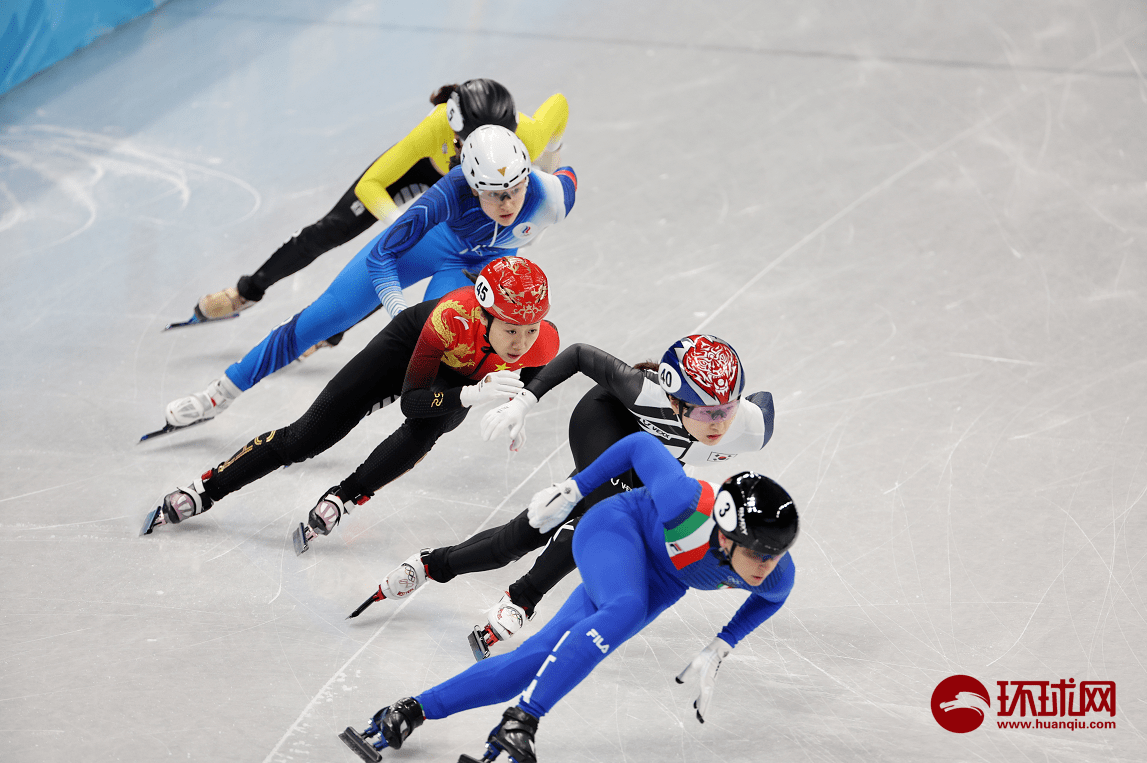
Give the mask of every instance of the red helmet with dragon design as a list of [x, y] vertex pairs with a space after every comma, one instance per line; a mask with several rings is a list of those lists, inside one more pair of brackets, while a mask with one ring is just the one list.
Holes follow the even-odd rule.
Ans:
[[484, 267], [474, 285], [474, 291], [479, 304], [492, 316], [510, 324], [526, 325], [540, 322], [550, 310], [548, 282], [545, 274], [539, 266], [528, 259], [518, 256], [509, 256], [494, 260]]

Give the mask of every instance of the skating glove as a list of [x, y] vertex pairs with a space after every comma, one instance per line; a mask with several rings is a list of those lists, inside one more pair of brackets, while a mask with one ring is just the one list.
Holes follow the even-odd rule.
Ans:
[[682, 684], [695, 678], [699, 678], [699, 695], [694, 704], [698, 721], [704, 723], [704, 716], [714, 691], [716, 676], [718, 670], [724, 658], [728, 656], [733, 647], [718, 637], [705, 647], [675, 679], [678, 684]]
[[545, 534], [559, 525], [566, 519], [577, 503], [583, 499], [575, 480], [569, 479], [562, 483], [556, 484], [537, 492], [531, 499], [528, 509], [528, 520], [530, 525]]
[[484, 440], [488, 441], [504, 429], [510, 436], [510, 450], [517, 452], [524, 444], [526, 435], [524, 429], [525, 418], [530, 408], [538, 402], [536, 397], [530, 392], [523, 389], [513, 400], [486, 413], [481, 422], [481, 434]]
[[463, 406], [470, 407], [484, 402], [499, 401], [505, 402], [512, 398], [525, 386], [519, 379], [520, 371], [499, 370], [488, 374], [476, 384], [462, 387], [460, 391], [460, 400]]

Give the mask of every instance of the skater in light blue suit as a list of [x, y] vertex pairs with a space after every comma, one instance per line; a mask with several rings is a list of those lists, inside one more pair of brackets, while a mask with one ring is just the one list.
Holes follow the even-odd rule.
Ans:
[[168, 428], [185, 427], [216, 416], [241, 394], [263, 378], [292, 362], [311, 346], [350, 327], [382, 305], [393, 318], [406, 307], [401, 290], [429, 277], [424, 299], [434, 299], [471, 283], [463, 271], [477, 272], [495, 258], [513, 255], [518, 248], [533, 243], [547, 228], [565, 219], [574, 204], [577, 182], [573, 169], [562, 167], [553, 174], [531, 170], [529, 154], [521, 140], [506, 128], [487, 124], [471, 132], [462, 147], [460, 165], [450, 171], [352, 259], [322, 295], [301, 312], [279, 326], [204, 391], [169, 403], [166, 412]]

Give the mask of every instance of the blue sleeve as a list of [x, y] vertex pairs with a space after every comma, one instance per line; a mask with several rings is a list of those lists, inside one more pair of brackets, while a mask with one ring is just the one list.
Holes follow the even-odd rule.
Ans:
[[662, 523], [668, 523], [696, 505], [702, 488], [699, 482], [686, 476], [681, 465], [656, 438], [645, 432], [638, 432], [627, 436], [612, 445], [591, 464], [574, 477], [582, 496], [587, 495], [607, 480], [633, 468], [650, 494]]
[[568, 215], [574, 205], [575, 201], [577, 185], [577, 179], [576, 174], [571, 167], [563, 166], [553, 173], [561, 180], [564, 197], [564, 204], [565, 214]]
[[367, 258], [367, 270], [380, 301], [393, 318], [405, 306], [401, 293], [404, 285], [399, 282], [396, 260], [416, 245], [431, 228], [451, 217], [455, 207], [451, 196], [452, 186], [448, 175], [435, 184], [407, 209], [385, 232], [377, 241]]
[[[790, 555], [786, 555], [776, 569], [762, 585], [768, 585], [768, 590], [752, 593], [718, 635], [723, 640], [734, 648], [741, 640], [778, 611], [786, 601], [795, 580], [795, 568]], [[774, 581], [774, 575], [781, 574]]]

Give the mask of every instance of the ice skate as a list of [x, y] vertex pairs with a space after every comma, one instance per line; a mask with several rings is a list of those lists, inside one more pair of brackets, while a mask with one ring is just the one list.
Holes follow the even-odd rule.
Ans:
[[506, 752], [509, 758], [509, 763], [537, 763], [535, 747], [535, 737], [539, 719], [514, 705], [504, 712], [502, 723], [492, 731], [488, 739], [485, 753], [480, 760], [464, 755], [460, 756], [459, 763], [484, 763], [495, 760], [502, 751]]
[[194, 315], [202, 321], [218, 320], [237, 316], [240, 312], [254, 305], [254, 301], [248, 300], [241, 296], [236, 287], [229, 287], [223, 290], [201, 297], [194, 309]]
[[533, 609], [527, 610], [511, 602], [508, 592], [487, 613], [487, 624], [475, 626], [468, 638], [475, 660], [481, 661], [490, 655], [490, 647], [499, 642], [511, 639], [534, 615]]
[[349, 615], [347, 619], [355, 618], [377, 600], [402, 598], [414, 592], [429, 579], [423, 558], [431, 549], [422, 549], [404, 562], [388, 574], [383, 584], [379, 586], [376, 592]]
[[207, 511], [213, 505], [213, 501], [205, 495], [204, 477], [196, 479], [188, 488], [179, 488], [166, 495], [157, 507], [149, 513], [141, 530], [140, 536], [151, 534], [158, 526], [166, 524], [177, 524], [184, 520]]
[[195, 325], [238, 317], [239, 313], [256, 303], [241, 296], [236, 287], [230, 287], [221, 291], [201, 297], [193, 310], [193, 317], [187, 321], [167, 325], [164, 330]]
[[[363, 732], [357, 732], [353, 727], [348, 727], [337, 736], [366, 763], [378, 763], [381, 759], [378, 751], [387, 747], [400, 749], [403, 743], [426, 719], [419, 702], [412, 697], [408, 697], [378, 711], [372, 718], [369, 726]], [[381, 737], [377, 742], [370, 742], [370, 738], [377, 735]]]
[[168, 404], [165, 415], [168, 426], [175, 428], [181, 428], [214, 418], [231, 404], [243, 392], [225, 375], [212, 382], [203, 392], [176, 400]]
[[292, 539], [296, 555], [301, 555], [308, 550], [315, 537], [319, 535], [327, 535], [337, 526], [343, 514], [349, 514], [351, 506], [363, 505], [371, 496], [360, 496], [355, 500], [343, 500], [339, 495], [339, 486], [333, 486], [310, 511], [306, 523], [300, 523], [292, 533]]

